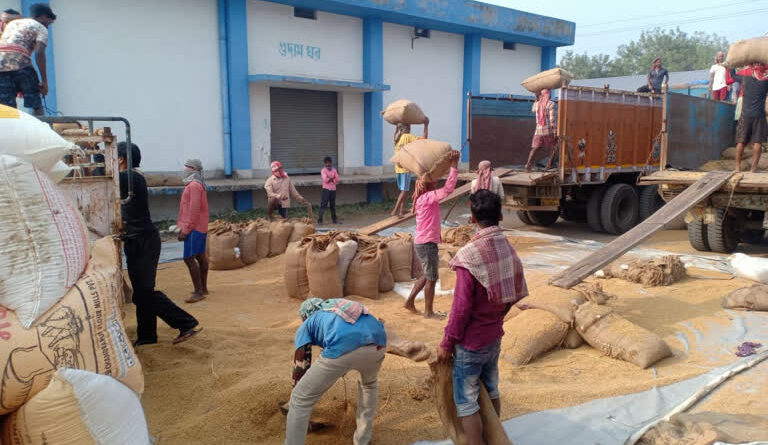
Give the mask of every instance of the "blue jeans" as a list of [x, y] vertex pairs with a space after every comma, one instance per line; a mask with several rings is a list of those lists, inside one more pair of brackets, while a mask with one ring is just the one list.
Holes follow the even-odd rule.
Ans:
[[480, 392], [479, 382], [481, 379], [488, 392], [490, 399], [499, 399], [498, 381], [499, 377], [498, 364], [500, 352], [501, 337], [498, 340], [479, 350], [475, 351], [467, 349], [459, 345], [455, 345], [452, 372], [454, 399], [459, 417], [465, 417], [476, 413], [480, 409], [478, 401]]

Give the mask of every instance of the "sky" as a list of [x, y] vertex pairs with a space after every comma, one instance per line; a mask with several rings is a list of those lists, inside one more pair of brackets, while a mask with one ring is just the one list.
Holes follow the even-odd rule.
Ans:
[[576, 22], [575, 45], [557, 48], [558, 59], [569, 49], [579, 53], [597, 54], [602, 53], [613, 56], [618, 46], [639, 38], [641, 31], [658, 26], [663, 29], [673, 29], [677, 26], [688, 34], [698, 31], [717, 34], [727, 38], [729, 42], [768, 34], [768, 0], [733, 0], [728, 2], [712, 0], [638, 1], [596, 1], [550, 0], [538, 2], [524, 2], [508, 0], [480, 0], [488, 3]]

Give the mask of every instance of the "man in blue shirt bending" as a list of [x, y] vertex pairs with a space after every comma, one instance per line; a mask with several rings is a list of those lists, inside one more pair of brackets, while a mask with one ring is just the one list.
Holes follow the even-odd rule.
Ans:
[[[353, 438], [354, 445], [366, 445], [370, 443], [373, 419], [376, 411], [378, 388], [377, 377], [385, 355], [386, 337], [384, 327], [374, 316], [369, 314], [367, 307], [352, 300], [311, 298], [303, 302], [299, 310], [303, 323], [296, 332], [293, 376], [294, 382], [287, 418], [285, 445], [299, 445], [305, 443], [310, 416], [315, 405], [322, 395], [340, 378], [353, 369], [358, 371], [361, 378], [359, 389], [357, 409], [357, 428]], [[311, 345], [320, 346], [323, 350], [320, 357], [311, 368]]]

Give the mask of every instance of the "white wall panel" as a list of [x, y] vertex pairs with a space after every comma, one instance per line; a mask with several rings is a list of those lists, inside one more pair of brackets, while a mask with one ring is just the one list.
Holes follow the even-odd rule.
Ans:
[[524, 89], [520, 84], [524, 79], [539, 72], [541, 67], [541, 48], [539, 47], [517, 44], [514, 50], [503, 50], [503, 42], [495, 40], [483, 39], [481, 50], [480, 85], [480, 94], [490, 94], [497, 93], [530, 95], [531, 93]]

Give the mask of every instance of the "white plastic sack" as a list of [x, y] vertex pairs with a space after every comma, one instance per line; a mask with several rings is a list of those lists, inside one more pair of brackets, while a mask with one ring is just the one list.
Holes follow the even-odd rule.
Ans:
[[151, 442], [145, 417], [138, 395], [129, 388], [111, 377], [80, 370], [62, 368], [55, 373], [49, 385], [20, 408], [5, 419], [2, 429], [2, 444], [7, 445], [79, 444], [84, 445], [149, 445]]
[[347, 272], [351, 263], [355, 256], [358, 248], [358, 243], [352, 239], [347, 241], [338, 241], [336, 242], [339, 249], [339, 256], [337, 265], [342, 284], [345, 283]]
[[730, 263], [733, 270], [733, 274], [738, 277], [747, 279], [765, 284], [768, 284], [768, 259], [753, 257], [740, 253], [736, 253], [730, 258]]
[[84, 270], [88, 259], [88, 247], [86, 227], [77, 209], [67, 194], [63, 191], [45, 174], [30, 164], [12, 156], [0, 155], [0, 284], [0, 305], [15, 311], [20, 323], [27, 329], [35, 320], [57, 302], [78, 279]]
[[67, 174], [61, 175], [65, 168], [68, 174], [69, 170], [65, 165], [58, 164], [70, 149], [77, 148], [74, 144], [64, 139], [49, 127], [49, 125], [28, 114], [13, 108], [0, 105], [0, 155], [12, 155], [31, 163], [40, 170], [50, 174], [55, 170], [59, 173], [52, 176], [63, 178]]

